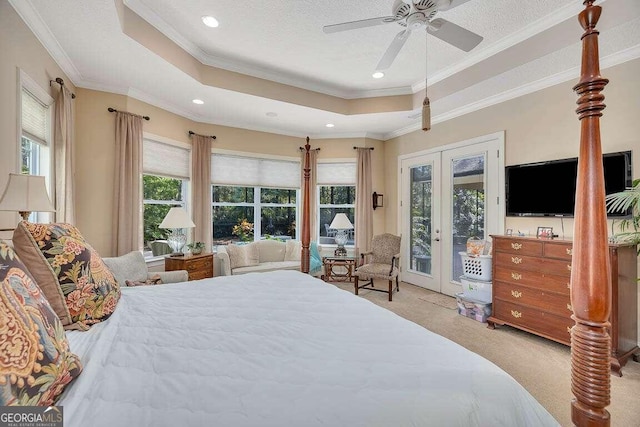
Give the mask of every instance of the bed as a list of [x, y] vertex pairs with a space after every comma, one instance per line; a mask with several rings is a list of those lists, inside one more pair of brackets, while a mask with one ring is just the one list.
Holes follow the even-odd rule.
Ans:
[[[14, 341], [28, 351], [29, 370], [3, 362], [6, 376], [0, 378], [1, 398], [14, 404], [55, 404], [64, 406], [66, 426], [423, 426], [554, 426], [559, 424], [513, 378], [490, 362], [448, 340], [371, 303], [303, 273], [309, 272], [309, 141], [307, 137], [304, 170], [301, 271], [258, 273], [174, 284], [119, 289], [108, 269], [85, 247], [78, 230], [66, 223], [67, 238], [77, 235], [73, 245], [65, 248], [81, 257], [84, 267], [62, 270], [66, 278], [73, 277], [72, 289], [64, 295], [53, 282], [49, 294], [36, 272], [45, 277], [58, 274], [48, 266], [32, 268], [45, 250], [64, 266], [68, 264], [43, 224], [31, 224], [40, 237], [24, 247], [38, 248], [27, 264], [38, 286], [4, 243], [0, 241], [0, 258], [12, 269], [0, 268], [3, 308], [27, 338]], [[607, 332], [611, 293], [608, 265], [597, 261], [606, 258], [608, 241], [599, 124], [604, 104], [600, 93], [608, 81], [599, 75], [596, 25], [601, 9], [588, 0], [579, 20], [586, 32], [583, 37], [583, 64], [580, 82], [576, 85], [581, 130], [571, 282], [571, 298], [576, 324], [572, 330], [572, 419], [576, 425], [608, 426], [610, 339]], [[78, 276], [87, 267], [104, 281], [98, 286], [80, 284]], [[60, 369], [58, 377], [48, 375], [48, 368]], [[9, 348], [3, 357], [15, 354]]]
[[122, 289], [122, 297], [112, 317], [85, 332], [67, 331], [72, 351], [80, 356], [85, 369], [66, 391], [58, 403], [65, 408], [65, 426], [238, 426], [557, 426], [557, 422], [521, 385], [494, 364], [448, 340], [348, 292], [297, 271], [280, 271], [214, 278], [177, 284]]

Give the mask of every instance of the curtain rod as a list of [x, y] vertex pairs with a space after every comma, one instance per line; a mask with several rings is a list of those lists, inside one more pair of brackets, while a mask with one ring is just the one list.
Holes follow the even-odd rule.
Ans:
[[[108, 107], [107, 111], [108, 110], [110, 112], [117, 112], [119, 111], [111, 107]], [[144, 119], [148, 121], [150, 120], [150, 117], [148, 116], [140, 116]], [[132, 114], [131, 112], [130, 114]]]
[[[59, 84], [60, 86], [64, 86], [64, 82], [62, 78], [57, 77], [55, 80], [50, 80], [50, 87], [54, 82]], [[72, 99], [75, 99], [76, 97], [77, 96], [73, 93], [71, 93]]]
[[374, 150], [374, 147], [361, 147], [353, 146], [353, 149], [364, 148], [366, 149], [367, 148], [370, 150]]
[[[216, 139], [218, 138], [214, 135], [209, 135], [211, 136], [206, 135], [202, 135], [200, 136], [205, 136], [205, 137], [207, 136], [215, 140]], [[196, 135], [197, 135], [196, 133], [190, 130], [191, 131], [188, 131], [189, 136]]]

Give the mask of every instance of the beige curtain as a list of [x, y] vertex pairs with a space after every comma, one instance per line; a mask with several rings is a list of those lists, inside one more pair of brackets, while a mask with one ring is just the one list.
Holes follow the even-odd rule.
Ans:
[[192, 137], [192, 172], [193, 204], [193, 220], [195, 224], [194, 241], [202, 241], [209, 252], [213, 250], [212, 244], [213, 228], [212, 220], [211, 157], [211, 137], [194, 134]]
[[[319, 233], [317, 221], [318, 206], [317, 197], [317, 158], [318, 150], [312, 148], [309, 152], [309, 165], [310, 169], [309, 190], [310, 188], [309, 197], [309, 206], [310, 218], [309, 222], [311, 241], [316, 241]], [[305, 150], [302, 150], [301, 159], [301, 197], [303, 197], [304, 183], [304, 172]], [[299, 229], [301, 230], [302, 224], [298, 224]], [[304, 212], [304, 205], [301, 202], [302, 208]], [[302, 211], [300, 214], [300, 218], [302, 218]]]
[[74, 157], [74, 116], [71, 91], [62, 85], [55, 101], [54, 120], [55, 179], [55, 194], [56, 222], [74, 223], [75, 219], [74, 198], [74, 176], [75, 172]]
[[142, 222], [142, 185], [141, 181], [142, 167], [142, 148], [143, 142], [142, 117], [124, 112], [116, 112], [116, 125], [115, 146], [116, 144], [114, 199], [113, 232], [112, 250], [116, 256], [123, 255], [135, 250], [140, 250], [142, 246], [141, 226]]
[[356, 246], [361, 253], [369, 249], [373, 233], [373, 217], [372, 194], [371, 157], [371, 148], [357, 148], [356, 200], [355, 213], [355, 224]]

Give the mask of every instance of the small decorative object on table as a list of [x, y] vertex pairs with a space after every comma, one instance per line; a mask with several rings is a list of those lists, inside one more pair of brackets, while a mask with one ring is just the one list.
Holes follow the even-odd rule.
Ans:
[[205, 246], [203, 242], [193, 242], [188, 244], [187, 246], [190, 251], [193, 255], [197, 255], [201, 254]]
[[538, 227], [537, 230], [536, 237], [541, 238], [546, 238], [550, 239], [553, 238], [553, 228], [551, 227]]

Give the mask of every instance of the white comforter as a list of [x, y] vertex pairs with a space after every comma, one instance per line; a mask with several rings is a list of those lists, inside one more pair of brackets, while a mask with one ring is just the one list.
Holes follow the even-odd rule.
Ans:
[[69, 332], [71, 347], [83, 360], [84, 372], [67, 390], [58, 404], [64, 406], [65, 426], [152, 426], [271, 426], [276, 427], [337, 426], [492, 426], [558, 426], [548, 412], [515, 380], [492, 363], [454, 343], [361, 298], [294, 270], [215, 278], [185, 283], [123, 289], [123, 296], [110, 320], [92, 327], [88, 332]]

